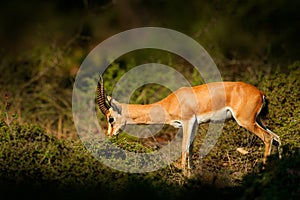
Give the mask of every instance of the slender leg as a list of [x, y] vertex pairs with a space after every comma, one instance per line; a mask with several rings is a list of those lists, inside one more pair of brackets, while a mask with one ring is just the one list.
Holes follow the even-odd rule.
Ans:
[[[271, 151], [271, 147], [273, 142], [274, 136], [274, 135], [270, 133], [270, 132], [263, 128], [255, 122], [253, 123], [246, 124], [242, 124], [240, 125], [257, 135], [258, 137], [262, 139], [265, 145], [265, 149], [263, 163], [265, 164], [267, 160], [267, 157], [270, 155]], [[277, 137], [279, 138], [278, 135]]]
[[190, 144], [188, 154], [189, 155], [188, 160], [188, 169], [192, 169], [193, 165], [192, 161], [192, 157], [194, 144], [194, 140], [195, 134], [197, 131], [197, 127], [198, 125], [196, 120], [195, 120], [193, 125], [192, 126], [191, 134], [189, 140], [190, 140]]
[[[271, 152], [271, 148], [273, 144], [278, 147], [279, 153], [279, 157], [281, 157], [280, 147], [281, 143], [279, 136], [274, 133], [267, 128], [260, 120], [260, 115], [264, 105], [263, 105], [265, 98], [257, 97], [256, 101], [257, 103], [252, 104], [250, 100], [247, 105], [244, 105], [241, 107], [235, 107], [233, 111], [233, 116], [239, 125], [245, 128], [255, 134], [260, 138], [261, 138], [265, 145], [264, 159], [264, 163], [266, 163], [267, 159]], [[247, 106], [247, 110], [242, 108]], [[254, 99], [252, 99], [252, 102], [254, 102]]]
[[273, 140], [271, 144], [272, 145], [276, 146], [277, 148], [279, 159], [283, 158], [282, 157], [282, 154], [281, 141], [280, 137], [267, 128], [266, 127], [266, 131], [270, 133], [272, 136], [273, 134]]
[[194, 138], [194, 133], [196, 128], [194, 128], [196, 123], [196, 119], [195, 117], [190, 120], [183, 123], [183, 131], [182, 150], [182, 156], [181, 165], [183, 170], [186, 171], [186, 161], [188, 157], [188, 168], [191, 168], [192, 164], [192, 151], [193, 147], [192, 142]]
[[188, 130], [188, 124], [189, 123], [185, 122], [183, 124], [183, 130], [182, 128], [183, 134], [182, 143], [182, 147], [181, 151], [182, 149], [181, 155], [182, 153], [181, 162], [181, 167], [184, 172], [185, 170], [186, 164], [187, 152], [188, 140], [189, 135]]
[[193, 167], [192, 159], [193, 145], [194, 147], [193, 141], [192, 141], [189, 147], [188, 154], [188, 170], [191, 170]]

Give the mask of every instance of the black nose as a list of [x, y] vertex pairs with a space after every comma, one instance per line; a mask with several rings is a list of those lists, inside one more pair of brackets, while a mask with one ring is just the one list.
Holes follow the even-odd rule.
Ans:
[[114, 122], [114, 118], [113, 117], [109, 117], [109, 123], [113, 123]]

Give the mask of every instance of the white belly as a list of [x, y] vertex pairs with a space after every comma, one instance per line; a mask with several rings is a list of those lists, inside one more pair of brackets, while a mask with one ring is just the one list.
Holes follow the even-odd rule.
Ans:
[[207, 113], [199, 115], [197, 115], [197, 120], [198, 124], [208, 122], [210, 121], [215, 122], [222, 122], [228, 119], [232, 118], [231, 108], [225, 107], [224, 109], [218, 110], [214, 112]]
[[[211, 121], [214, 122], [223, 122], [227, 119], [228, 119], [232, 118], [233, 114], [232, 116], [231, 108], [229, 107], [224, 107], [223, 109], [217, 110], [218, 111], [203, 114], [197, 115], [196, 119], [198, 124], [199, 124]], [[169, 124], [175, 127], [176, 128], [182, 128], [182, 121], [180, 120], [172, 120]], [[194, 122], [195, 121], [191, 122], [194, 123]]]

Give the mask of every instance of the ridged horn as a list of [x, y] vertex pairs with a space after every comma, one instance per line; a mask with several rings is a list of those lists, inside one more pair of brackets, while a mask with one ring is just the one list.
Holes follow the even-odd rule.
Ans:
[[100, 76], [100, 80], [101, 82], [102, 83], [98, 82], [97, 87], [97, 102], [100, 109], [105, 116], [107, 114], [110, 107], [106, 102], [107, 102], [105, 93], [104, 88], [104, 82], [102, 76]]

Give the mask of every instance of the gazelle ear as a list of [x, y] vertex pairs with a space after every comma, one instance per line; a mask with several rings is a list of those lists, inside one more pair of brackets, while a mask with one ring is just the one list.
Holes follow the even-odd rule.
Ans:
[[118, 112], [120, 115], [122, 111], [122, 108], [121, 103], [120, 103], [114, 99], [113, 100], [110, 96], [111, 101], [110, 99], [110, 103], [114, 111]]

